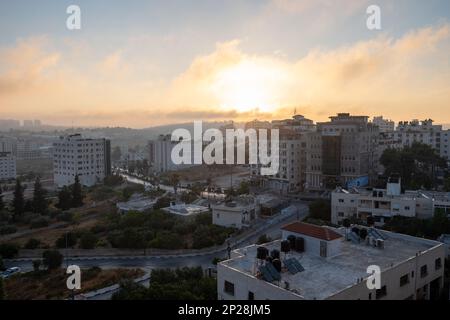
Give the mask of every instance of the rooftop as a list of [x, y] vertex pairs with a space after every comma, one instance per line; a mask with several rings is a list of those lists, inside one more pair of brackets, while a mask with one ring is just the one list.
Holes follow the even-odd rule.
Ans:
[[169, 207], [164, 208], [161, 210], [163, 210], [170, 213], [179, 215], [184, 216], [190, 216], [201, 213], [209, 211], [209, 207], [192, 204], [188, 204], [182, 203], [180, 204], [173, 204]]
[[336, 232], [329, 228], [319, 226], [300, 222], [295, 222], [293, 223], [282, 227], [282, 230], [303, 234], [312, 237], [327, 241], [330, 241], [342, 238], [342, 235]]
[[[274, 282], [271, 284], [284, 289], [284, 282], [288, 282], [290, 291], [302, 298], [310, 300], [316, 299], [321, 300], [332, 296], [349, 287], [357, 284], [358, 280], [362, 278], [366, 279], [368, 275], [366, 272], [369, 265], [379, 265], [382, 271], [415, 257], [417, 253], [442, 245], [437, 242], [383, 231], [383, 235], [387, 237], [383, 250], [369, 245], [364, 242], [357, 244], [346, 241], [342, 238], [340, 253], [332, 257], [325, 258], [306, 252], [300, 253], [293, 251], [287, 254], [287, 258], [296, 258], [305, 270], [294, 274], [282, 271], [280, 282]], [[241, 249], [235, 250], [231, 259], [220, 264], [251, 277], [255, 278], [257, 245], [253, 245]], [[264, 245], [270, 251], [274, 249], [280, 250], [281, 239]], [[336, 228], [336, 232], [343, 232]], [[284, 253], [281, 258], [284, 260]]]

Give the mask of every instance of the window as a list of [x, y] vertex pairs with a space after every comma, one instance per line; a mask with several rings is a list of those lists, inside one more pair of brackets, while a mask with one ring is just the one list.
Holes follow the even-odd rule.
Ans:
[[387, 295], [387, 289], [386, 285], [385, 285], [380, 288], [382, 289], [377, 289], [376, 292], [376, 299], [380, 299], [385, 296]]
[[224, 283], [224, 292], [233, 296], [234, 296], [235, 292], [234, 284], [230, 282], [226, 281]]
[[400, 285], [401, 287], [404, 286], [409, 283], [409, 274], [407, 274], [403, 275], [400, 279]]
[[422, 278], [427, 276], [428, 275], [427, 266], [428, 265], [423, 265], [425, 266], [422, 266], [420, 270], [421, 274], [421, 276]]
[[442, 261], [441, 258], [437, 258], [435, 261], [435, 270], [437, 270], [441, 269], [442, 265]]
[[250, 291], [248, 293], [248, 300], [252, 300], [251, 301], [255, 300], [254, 293]]

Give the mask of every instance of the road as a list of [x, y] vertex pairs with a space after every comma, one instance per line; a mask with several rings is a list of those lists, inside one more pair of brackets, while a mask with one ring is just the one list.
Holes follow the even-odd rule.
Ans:
[[[223, 258], [227, 256], [227, 249], [221, 249], [214, 252], [190, 254], [150, 256], [125, 256], [83, 257], [76, 257], [65, 259], [64, 264], [75, 264], [83, 268], [87, 268], [96, 266], [104, 268], [113, 268], [124, 267], [131, 268], [135, 267], [147, 269], [160, 268], [174, 268], [188, 266], [188, 267], [201, 266], [204, 268], [210, 267], [214, 257]], [[281, 234], [280, 230], [281, 226], [293, 221], [297, 220], [297, 214], [287, 216], [281, 221], [275, 219], [267, 221], [267, 223], [260, 227], [242, 241], [237, 244], [231, 243], [232, 248], [241, 247], [254, 244], [261, 235], [266, 234], [273, 239], [279, 238]], [[32, 263], [33, 259], [29, 258], [24, 259], [4, 260], [6, 267], [18, 266], [25, 272], [32, 270]], [[308, 210], [305, 205], [298, 203], [300, 209], [299, 218], [302, 219], [308, 214]]]

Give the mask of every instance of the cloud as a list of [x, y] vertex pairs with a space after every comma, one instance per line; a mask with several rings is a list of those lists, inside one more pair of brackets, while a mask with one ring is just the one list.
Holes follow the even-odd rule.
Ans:
[[266, 119], [291, 116], [294, 109], [316, 120], [324, 120], [334, 112], [345, 111], [370, 115], [383, 114], [397, 120], [427, 117], [434, 117], [450, 123], [448, 103], [450, 99], [450, 67], [448, 54], [450, 47], [450, 26], [445, 24], [411, 31], [398, 38], [384, 34], [368, 40], [330, 49], [311, 49], [306, 55], [290, 59], [278, 54], [256, 54], [243, 51], [241, 42], [237, 39], [217, 44], [211, 52], [197, 56], [185, 69], [169, 81], [162, 80], [149, 73], [155, 62], [132, 58], [133, 52], [119, 48], [105, 54], [94, 55], [85, 44], [72, 56], [70, 50], [54, 50], [54, 43], [44, 37], [19, 40], [13, 47], [0, 49], [0, 117], [42, 117], [55, 123], [68, 124], [73, 120], [79, 125], [122, 125], [141, 127], [191, 120], [223, 120], [231, 118], [237, 120]]

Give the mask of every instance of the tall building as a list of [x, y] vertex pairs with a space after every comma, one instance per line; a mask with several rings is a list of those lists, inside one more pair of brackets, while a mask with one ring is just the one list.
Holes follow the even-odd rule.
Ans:
[[306, 189], [319, 190], [333, 188], [337, 185], [357, 184], [362, 186], [367, 184], [376, 177], [377, 173], [379, 158], [377, 147], [378, 149], [379, 128], [368, 121], [368, 116], [352, 116], [348, 113], [340, 113], [336, 116], [329, 117], [331, 121], [327, 122], [317, 123], [317, 131], [308, 134], [306, 180]]
[[[445, 245], [439, 242], [375, 229], [356, 226], [349, 230], [318, 226], [296, 222], [282, 227], [282, 239], [259, 246], [253, 245], [233, 251], [230, 259], [220, 262], [217, 268], [217, 291], [219, 300], [426, 300], [439, 298], [442, 292], [444, 281]], [[378, 288], [368, 288], [369, 275], [368, 267], [379, 267], [380, 283]]]
[[380, 133], [389, 132], [393, 132], [395, 129], [395, 122], [391, 120], [385, 119], [381, 116], [376, 116], [378, 117], [374, 117], [372, 123], [377, 126], [379, 127], [379, 131]]
[[54, 183], [59, 187], [61, 187], [73, 184], [76, 176], [78, 175], [81, 184], [87, 186], [91, 186], [96, 184], [102, 182], [105, 177], [111, 174], [111, 151], [110, 140], [106, 139], [95, 139], [85, 138], [78, 134], [63, 136], [53, 143]]
[[12, 129], [16, 129], [20, 128], [20, 122], [19, 120], [7, 119], [0, 119], [0, 131], [7, 131]]
[[0, 136], [0, 152], [9, 152], [13, 154], [11, 155], [17, 155], [17, 140], [14, 138], [9, 137], [5, 136]]
[[14, 179], [16, 178], [16, 159], [11, 152], [1, 152], [0, 150], [0, 181]]
[[[178, 170], [194, 166], [193, 161], [194, 154], [193, 153], [193, 149], [191, 151], [191, 164], [175, 164], [172, 160], [172, 149], [180, 142], [171, 140], [171, 135], [161, 135], [155, 140], [148, 141], [149, 159], [151, 166], [151, 170], [156, 173], [161, 173]], [[193, 148], [193, 142], [191, 147]]]

